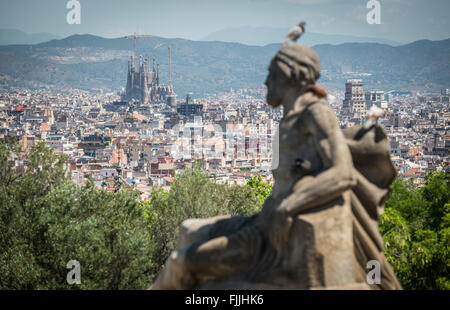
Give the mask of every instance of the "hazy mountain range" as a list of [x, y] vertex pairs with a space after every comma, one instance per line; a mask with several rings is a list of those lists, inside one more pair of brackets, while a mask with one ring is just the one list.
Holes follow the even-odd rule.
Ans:
[[60, 39], [61, 37], [56, 35], [44, 32], [32, 34], [29, 34], [19, 30], [15, 29], [0, 29], [0, 45], [23, 44], [35, 44], [44, 42], [49, 41], [55, 39]]
[[[210, 34], [201, 39], [203, 41], [216, 41], [242, 43], [241, 44], [262, 46], [274, 43], [281, 43], [286, 36], [290, 29], [286, 28], [258, 27], [243, 26], [245, 27], [233, 28], [229, 28], [217, 31]], [[377, 43], [386, 44], [394, 46], [401, 45], [402, 43], [394, 41], [378, 38], [365, 37], [316, 33], [307, 31], [301, 38], [301, 43], [310, 46], [321, 44], [339, 44], [351, 42], [356, 43]]]
[[[61, 89], [70, 87], [91, 90], [97, 88], [116, 91], [124, 87], [126, 82], [127, 61], [132, 52], [133, 41], [125, 38], [107, 39], [91, 35], [75, 35], [66, 38], [33, 45], [18, 45], [0, 46], [0, 88], [6, 88], [10, 86], [21, 86], [34, 88], [51, 86]], [[436, 90], [450, 85], [450, 39], [439, 41], [424, 40], [398, 46], [375, 43], [346, 43], [337, 45], [323, 44], [314, 46], [322, 62], [322, 76], [319, 82], [330, 89], [343, 89], [345, 80], [349, 78], [362, 77], [366, 89]], [[270, 60], [279, 48], [281, 44], [273, 44], [262, 46], [252, 46], [236, 43], [195, 41], [180, 39], [155, 38], [137, 39], [138, 54], [148, 53], [160, 63], [161, 83], [168, 83], [168, 44], [172, 45], [173, 82], [175, 90], [180, 97], [184, 97], [187, 92], [194, 92], [194, 96], [198, 96], [238, 88], [259, 87], [264, 82]]]

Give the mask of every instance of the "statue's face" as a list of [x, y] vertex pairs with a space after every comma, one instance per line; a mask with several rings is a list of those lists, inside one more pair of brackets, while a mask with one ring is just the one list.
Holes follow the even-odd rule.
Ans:
[[266, 79], [265, 84], [267, 87], [267, 103], [273, 107], [277, 107], [282, 104], [283, 96], [283, 91], [285, 88], [285, 78], [281, 71], [278, 67], [276, 63], [272, 61], [268, 69], [269, 73]]

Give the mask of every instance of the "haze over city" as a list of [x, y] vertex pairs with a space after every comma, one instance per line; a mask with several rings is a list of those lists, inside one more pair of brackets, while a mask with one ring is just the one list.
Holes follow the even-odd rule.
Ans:
[[379, 38], [404, 43], [422, 39], [438, 40], [447, 39], [450, 35], [448, 16], [450, 9], [450, 2], [446, 0], [397, 0], [381, 1], [381, 23], [377, 25], [370, 25], [365, 21], [368, 10], [366, 0], [230, 0], [226, 1], [212, 0], [198, 0], [184, 1], [176, 0], [154, 1], [130, 0], [126, 1], [116, 0], [81, 0], [81, 25], [70, 25], [66, 23], [67, 1], [55, 0], [21, 0], [13, 1], [1, 0], [0, 27], [16, 29], [29, 33], [47, 32], [63, 37], [71, 35], [88, 33], [105, 37], [118, 37], [134, 32], [155, 34], [163, 37], [199, 40], [214, 32], [226, 29], [243, 27], [290, 28], [301, 20], [308, 21], [308, 31], [316, 33], [346, 35]]

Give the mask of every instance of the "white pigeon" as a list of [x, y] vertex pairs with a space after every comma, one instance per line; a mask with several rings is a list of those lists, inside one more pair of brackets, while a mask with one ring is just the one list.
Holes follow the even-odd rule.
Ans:
[[290, 42], [288, 41], [296, 42], [301, 35], [305, 32], [305, 27], [306, 23], [305, 22], [301, 22], [296, 26], [291, 29], [287, 35], [287, 37], [282, 41], [283, 46], [285, 46]]
[[385, 111], [375, 105], [372, 105], [372, 106], [368, 112], [368, 120], [365, 122], [364, 127], [366, 130], [370, 128], [373, 125], [377, 123], [378, 118], [379, 118], [384, 115]]

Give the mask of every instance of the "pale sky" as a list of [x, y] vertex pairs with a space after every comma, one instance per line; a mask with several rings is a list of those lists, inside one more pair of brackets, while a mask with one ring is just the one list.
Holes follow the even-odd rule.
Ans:
[[143, 34], [152, 34], [172, 38], [176, 37], [197, 40], [217, 30], [246, 26], [261, 27], [291, 27], [303, 19], [307, 22], [309, 31], [318, 33], [351, 35], [382, 38], [405, 43], [421, 39], [429, 39], [436, 40], [450, 38], [450, 26], [448, 16], [450, 9], [450, 0], [378, 0], [381, 4], [381, 25], [369, 25], [366, 20], [366, 16], [369, 11], [366, 7], [368, 0], [159, 0], [78, 0], [81, 5], [81, 25], [69, 25], [66, 21], [66, 16], [69, 10], [65, 8], [68, 0], [0, 0], [0, 28], [9, 28], [21, 30], [28, 33], [47, 32], [63, 36], [88, 33], [108, 37], [117, 37], [136, 32]]

